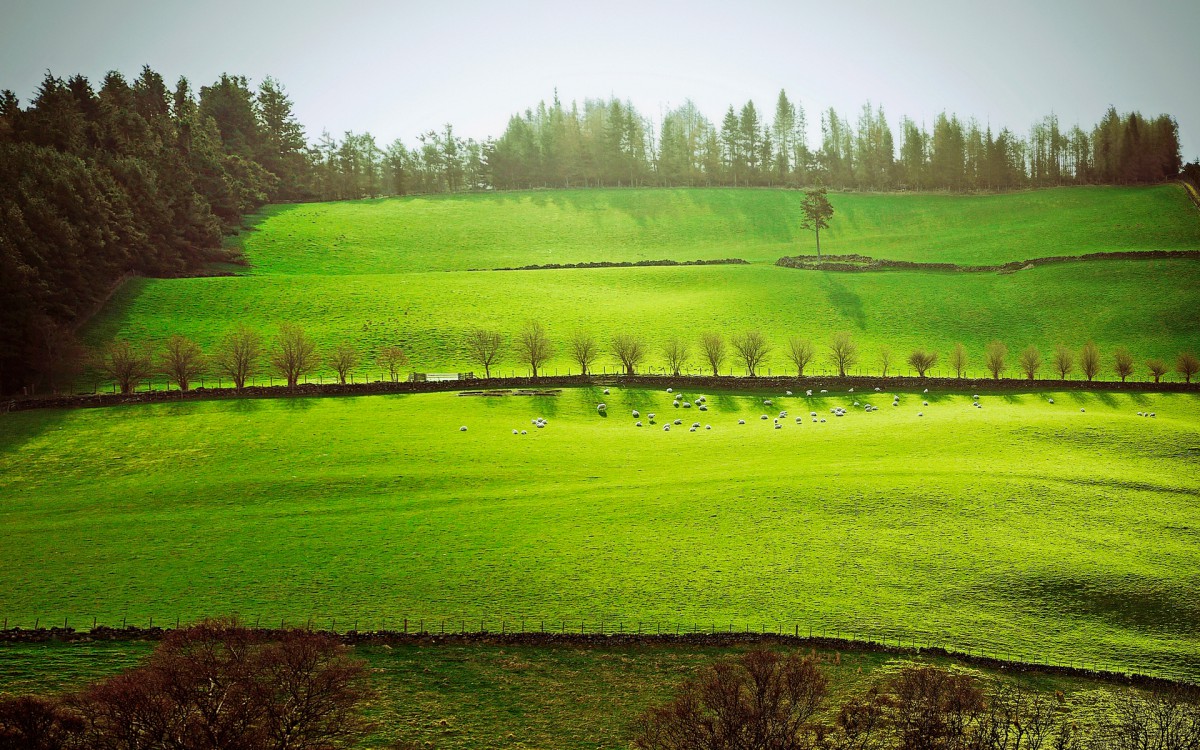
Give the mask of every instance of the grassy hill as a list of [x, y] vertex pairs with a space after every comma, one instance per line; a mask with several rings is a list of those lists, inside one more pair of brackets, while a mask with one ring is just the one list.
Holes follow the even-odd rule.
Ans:
[[[258, 274], [363, 274], [512, 267], [534, 264], [665, 259], [684, 260], [736, 257], [771, 264], [780, 257], [815, 251], [813, 234], [800, 228], [802, 191], [717, 189], [645, 189], [524, 192], [384, 199], [369, 201], [277, 206], [267, 210], [243, 245]], [[981, 265], [1040, 257], [1112, 251], [1200, 249], [1200, 219], [1181, 186], [1065, 188], [993, 195], [833, 193], [829, 196], [836, 213], [821, 243], [825, 253], [856, 253], [879, 258]]]
[[[886, 394], [830, 394], [817, 398], [732, 393], [710, 393], [711, 411], [675, 409], [663, 391], [580, 389], [554, 397], [467, 398], [449, 395], [209, 402], [6, 415], [0, 448], [0, 612], [12, 622], [147, 622], [234, 612], [252, 619], [399, 625], [401, 618], [514, 624], [524, 617], [551, 623], [695, 623], [867, 631], [1071, 663], [1102, 661], [1134, 670], [1199, 678], [1200, 652], [1195, 505], [1200, 492], [1200, 398], [1188, 395], [1053, 394], [984, 395], [982, 410], [960, 394], [903, 395], [897, 408]], [[679, 428], [635, 427], [631, 409], [685, 421]], [[789, 409], [782, 430], [758, 417]], [[871, 414], [852, 406], [855, 399], [881, 407]], [[529, 424], [538, 415], [550, 420], [545, 430]], [[828, 413], [837, 404], [850, 409], [844, 418]], [[692, 420], [713, 426], [688, 433]], [[603, 399], [611, 416], [596, 414]]]

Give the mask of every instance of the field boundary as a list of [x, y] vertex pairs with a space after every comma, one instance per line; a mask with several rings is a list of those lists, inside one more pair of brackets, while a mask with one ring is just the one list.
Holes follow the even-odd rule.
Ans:
[[622, 375], [524, 377], [422, 382], [377, 381], [351, 384], [309, 383], [290, 388], [284, 385], [247, 387], [243, 389], [200, 387], [185, 392], [154, 390], [128, 394], [106, 393], [22, 397], [0, 402], [0, 413], [38, 409], [94, 408], [138, 404], [233, 399], [356, 396], [520, 389], [544, 390], [549, 387], [598, 387], [673, 388], [681, 390], [741, 391], [778, 391], [792, 389], [799, 393], [808, 391], [862, 389], [862, 395], [871, 395], [877, 387], [880, 392], [908, 391], [935, 388], [945, 391], [1020, 392], [1066, 391], [1085, 392], [1170, 393], [1200, 393], [1200, 383], [1120, 381], [1031, 380], [1014, 378], [984, 379], [895, 376], [774, 376]]
[[[446, 630], [443, 619], [441, 632], [431, 629], [407, 627], [416, 620], [404, 620], [404, 630], [341, 631], [304, 626], [275, 628], [251, 626], [252, 631], [267, 637], [300, 630], [327, 636], [347, 646], [401, 645], [432, 646], [463, 645], [595, 648], [671, 646], [714, 647], [756, 646], [785, 647], [842, 652], [861, 652], [946, 658], [977, 667], [1023, 674], [1042, 674], [1083, 678], [1119, 685], [1155, 688], [1196, 683], [1140, 673], [1114, 670], [1096, 662], [1092, 667], [1057, 664], [1047, 661], [1026, 661], [999, 656], [1006, 648], [957, 650], [952, 647], [922, 644], [910, 636], [902, 635], [880, 639], [803, 634], [797, 624], [791, 634], [781, 624], [775, 632], [705, 630], [699, 626], [674, 626], [676, 633], [620, 631], [599, 629], [588, 631], [581, 622], [580, 632], [514, 630], [492, 631], [481, 621], [478, 629]], [[0, 630], [0, 647], [22, 644], [158, 641], [176, 628], [151, 626], [147, 627], [128, 626], [120, 628], [99, 625], [87, 630], [62, 627], [24, 629], [17, 627]]]
[[1024, 270], [1030, 270], [1042, 265], [1113, 260], [1191, 260], [1200, 259], [1200, 250], [1150, 250], [1146, 251], [1121, 251], [1092, 253], [1075, 256], [1052, 256], [1009, 262], [1003, 264], [974, 266], [937, 262], [921, 262], [885, 259], [878, 259], [858, 254], [813, 256], [809, 255], [785, 256], [776, 261], [775, 266], [804, 270], [814, 270], [838, 272], [865, 272], [886, 270], [933, 271], [960, 273], [992, 273], [1009, 274]]
[[750, 265], [749, 261], [738, 258], [721, 259], [684, 261], [678, 261], [666, 259], [660, 260], [626, 261], [594, 261], [590, 262], [535, 264], [516, 267], [504, 267], [487, 269], [481, 268], [475, 268], [467, 269], [468, 272], [489, 271], [510, 271], [621, 268], [701, 266], [722, 265]]

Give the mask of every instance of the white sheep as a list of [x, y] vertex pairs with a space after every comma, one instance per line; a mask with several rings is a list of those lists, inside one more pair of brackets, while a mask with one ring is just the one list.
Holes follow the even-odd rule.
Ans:
[[654, 420], [656, 418], [656, 414], [654, 413], [650, 413], [649, 412], [648, 417], [650, 420]]
[[467, 426], [464, 425], [459, 428], [461, 433], [467, 431]]
[[537, 428], [540, 429], [544, 428], [546, 425], [546, 423], [542, 422], [543, 423], [538, 423]]
[[791, 396], [793, 395], [793, 392], [790, 390], [786, 390], [784, 395]]
[[821, 418], [820, 421], [821, 423], [825, 423], [826, 421], [826, 419], [825, 418]]
[[773, 402], [769, 399], [764, 399], [763, 404], [767, 406], [771, 406]]
[[521, 430], [520, 434], [523, 435], [528, 435], [527, 430]]
[[782, 424], [776, 423], [774, 427], [777, 430], [782, 428]]
[[809, 389], [807, 390], [806, 391], [806, 396], [811, 397], [812, 395], [812, 391], [813, 390]]
[[827, 389], [822, 389], [821, 388], [820, 393], [826, 393], [828, 392]]
[[705, 429], [707, 430], [711, 430], [712, 429], [711, 425], [705, 425]]
[[703, 404], [702, 404], [698, 407], [700, 411], [707, 411], [707, 405]]
[[1081, 412], [1085, 412], [1085, 408], [1081, 408]]
[[923, 401], [923, 406], [927, 406], [926, 407], [929, 405], [928, 401]]
[[972, 395], [972, 399], [976, 401], [978, 401], [980, 397], [977, 395]]
[[673, 389], [669, 387], [665, 390], [668, 394], [673, 393]]
[[539, 420], [535, 418], [536, 419], [532, 419], [531, 422], [532, 425], [536, 425], [537, 424]]
[[881, 389], [880, 387], [876, 387], [873, 389], [877, 392], [881, 391]]
[[854, 401], [856, 402], [853, 402], [853, 406], [856, 407], [860, 406], [860, 404], [858, 401]]
[[636, 418], [640, 417], [640, 414], [638, 410], [633, 410], [632, 413], [632, 417]]
[[635, 424], [636, 427], [642, 427], [643, 425], [641, 421], [637, 421]]
[[1148, 415], [1152, 418], [1156, 418], [1156, 413], [1153, 413], [1153, 412]]
[[698, 422], [696, 422], [692, 424], [693, 429], [694, 428], [698, 428], [702, 425]]
[[918, 412], [917, 416], [919, 417], [923, 417], [923, 412]]
[[603, 394], [605, 395], [609, 395], [610, 392], [608, 388], [604, 388], [606, 389], [603, 389]]
[[765, 420], [769, 419], [769, 416], [765, 414], [762, 414], [760, 418], [761, 420]]
[[669, 432], [670, 430], [671, 425], [668, 424], [663, 426], [663, 431], [665, 432]]
[[855, 392], [854, 391], [854, 387], [850, 388], [848, 392], [851, 393]]
[[689, 402], [684, 401], [682, 405], [685, 409], [691, 408], [692, 404]]
[[738, 422], [739, 425], [745, 425], [746, 423], [744, 419], [739, 419]]
[[928, 393], [928, 388], [925, 388], [923, 392], [924, 393]]
[[520, 432], [516, 429], [513, 429], [512, 432], [513, 435], [518, 435], [519, 433]]
[[802, 421], [802, 417], [797, 416], [794, 421], [798, 424], [800, 424]]
[[675, 425], [681, 425], [682, 423], [681, 419], [677, 419], [673, 421]]
[[606, 404], [602, 403], [601, 403], [597, 405], [597, 411], [602, 413], [606, 411]]
[[1048, 401], [1049, 404], [1054, 404], [1055, 402], [1053, 398], [1049, 398]]

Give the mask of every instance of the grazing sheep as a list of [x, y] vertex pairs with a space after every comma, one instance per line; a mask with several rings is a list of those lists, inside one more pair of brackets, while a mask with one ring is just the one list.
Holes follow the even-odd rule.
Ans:
[[928, 388], [925, 388], [923, 392], [924, 393], [928, 393]]
[[806, 390], [806, 396], [812, 397], [812, 391], [813, 390], [810, 389]]
[[978, 401], [980, 397], [977, 395], [972, 395], [972, 399], [976, 401]]
[[1054, 404], [1055, 402], [1053, 398], [1049, 398], [1047, 403]]
[[684, 401], [682, 405], [685, 409], [691, 408], [692, 404], [689, 402]]
[[821, 423], [825, 423], [826, 421], [826, 419], [822, 418], [820, 420]]
[[526, 430], [521, 430], [520, 434], [522, 435], [526, 435], [528, 434]]
[[636, 427], [642, 427], [643, 425], [641, 421], [637, 421], [635, 424]]
[[640, 417], [640, 414], [638, 410], [634, 410], [632, 411], [632, 415], [635, 419], [636, 418]]
[[744, 419], [739, 419], [738, 422], [739, 425], [745, 425], [746, 423]]
[[604, 395], [609, 395], [609, 390], [610, 389], [606, 388], [602, 390]]
[[782, 428], [782, 424], [776, 423], [774, 427], [777, 430]]
[[597, 411], [600, 412], [605, 412], [606, 410], [606, 404], [602, 403], [601, 403], [597, 405]]
[[853, 404], [854, 407], [856, 407], [860, 406], [860, 403], [857, 401], [856, 400]]
[[767, 406], [771, 406], [773, 402], [769, 399], [764, 399], [763, 404]]
[[923, 406], [927, 406], [926, 407], [930, 404], [926, 401], [923, 401]]
[[697, 428], [695, 427], [691, 427], [690, 429], [689, 427], [689, 432], [696, 432]]
[[531, 422], [532, 425], [536, 425], [537, 424], [539, 420], [535, 418], [536, 419], [532, 419]]
[[680, 406], [680, 402], [679, 400], [675, 400], [671, 405], [675, 408], [679, 408]]
[[682, 423], [681, 419], [677, 419], [673, 421], [675, 425], [681, 425]]
[[698, 428], [702, 425], [698, 422], [696, 422], [692, 424], [693, 429], [694, 428]]
[[1139, 411], [1138, 413], [1137, 411], [1137, 416], [1142, 417], [1146, 415], [1144, 413]]
[[780, 412], [779, 417], [782, 418], [786, 418], [788, 415], [788, 411], [784, 410]]
[[520, 432], [516, 429], [513, 429], [512, 432], [513, 435], [518, 435], [519, 433]]
[[461, 433], [467, 431], [467, 426], [464, 425], [459, 428]]
[[821, 388], [820, 393], [826, 393], [828, 392], [827, 389], [822, 389]]
[[790, 390], [786, 390], [784, 395], [791, 396], [793, 395], [793, 392]]
[[705, 428], [707, 430], [712, 430], [711, 425], [706, 425]]
[[851, 393], [853, 393], [855, 389], [853, 388], [854, 387], [850, 388], [848, 392]]
[[673, 389], [669, 387], [666, 390], [667, 393], [673, 393]]
[[669, 432], [670, 430], [671, 425], [668, 424], [663, 426], [663, 431], [665, 432]]
[[656, 418], [656, 414], [654, 413], [650, 413], [649, 412], [648, 417], [650, 420], [654, 420]]
[[765, 420], [769, 419], [769, 416], [765, 414], [762, 414], [760, 418], [761, 420]]
[[1156, 413], [1151, 412], [1149, 416], [1152, 418], [1156, 418]]
[[798, 424], [802, 423], [802, 417], [799, 417], [799, 416], [795, 418], [795, 422]]
[[923, 412], [918, 412], [917, 416], [919, 417], [923, 417]]
[[700, 411], [707, 411], [707, 406], [703, 404], [702, 404], [698, 407]]
[[1085, 412], [1085, 408], [1081, 408], [1081, 412]]
[[538, 423], [537, 428], [540, 429], [544, 428], [546, 425], [546, 423]]
[[876, 387], [873, 389], [877, 392], [881, 391], [881, 389], [880, 387]]

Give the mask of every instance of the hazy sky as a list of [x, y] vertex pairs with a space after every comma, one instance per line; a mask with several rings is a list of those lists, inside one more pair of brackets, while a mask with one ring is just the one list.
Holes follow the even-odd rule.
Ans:
[[0, 0], [0, 88], [11, 88], [26, 103], [47, 69], [59, 77], [81, 72], [96, 82], [111, 68], [132, 77], [147, 63], [171, 82], [184, 75], [198, 88], [225, 71], [247, 75], [255, 82], [270, 74], [284, 83], [311, 141], [322, 132], [371, 131], [382, 146], [397, 137], [414, 146], [416, 134], [451, 121], [464, 136], [500, 135], [510, 114], [551, 98], [556, 86], [563, 101], [616, 94], [658, 121], [662, 111], [691, 97], [712, 121], [751, 98], [769, 116], [781, 87], [809, 113], [809, 142], [818, 139], [818, 112], [830, 105], [854, 119], [865, 100], [883, 105], [892, 124], [903, 114], [928, 122], [942, 109], [1025, 133], [1033, 121], [1053, 110], [1063, 125], [1093, 126], [1109, 104], [1149, 116], [1169, 112], [1179, 123], [1185, 161], [1200, 157], [1200, 56], [1196, 42], [1200, 21], [1199, 0], [1027, 0], [984, 3], [828, 0], [821, 2], [625, 2], [358, 2], [324, 3], [211, 0], [184, 4], [166, 0]]

